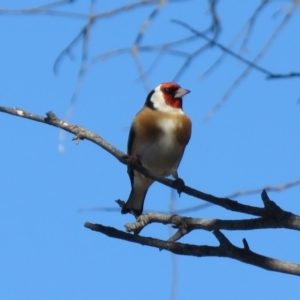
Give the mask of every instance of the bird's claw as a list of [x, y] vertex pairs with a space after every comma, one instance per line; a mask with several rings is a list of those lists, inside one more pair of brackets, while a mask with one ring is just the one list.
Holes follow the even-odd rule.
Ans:
[[177, 191], [179, 195], [180, 196], [185, 186], [185, 184], [183, 180], [184, 179], [182, 179], [178, 177], [173, 181], [172, 185]]
[[129, 169], [131, 169], [135, 166], [137, 165], [141, 165], [141, 163], [139, 159], [136, 155], [124, 155], [122, 158], [128, 166]]

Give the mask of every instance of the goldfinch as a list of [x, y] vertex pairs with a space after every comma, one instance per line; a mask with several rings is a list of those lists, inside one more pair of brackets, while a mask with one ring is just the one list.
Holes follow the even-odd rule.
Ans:
[[[181, 88], [177, 83], [168, 82], [161, 84], [149, 93], [144, 106], [135, 117], [131, 126], [127, 148], [127, 152], [130, 158], [137, 159], [144, 167], [156, 175], [161, 176], [167, 176], [171, 175], [183, 183], [183, 181], [178, 177], [177, 170], [183, 155], [185, 148], [189, 141], [191, 134], [191, 122], [189, 117], [182, 111], [182, 97], [191, 91]], [[148, 189], [154, 181], [146, 177], [129, 167], [128, 170], [132, 189], [128, 199], [122, 209], [122, 215], [131, 212], [137, 216], [142, 215], [145, 197]]]

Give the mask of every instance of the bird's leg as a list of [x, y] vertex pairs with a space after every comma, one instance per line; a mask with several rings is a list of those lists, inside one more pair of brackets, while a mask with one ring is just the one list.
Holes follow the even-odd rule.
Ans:
[[185, 184], [183, 180], [184, 179], [179, 178], [178, 175], [177, 170], [175, 170], [172, 174], [172, 175], [174, 179], [173, 183], [172, 184], [174, 188], [176, 188], [177, 191], [179, 195], [179, 198], [185, 186]]

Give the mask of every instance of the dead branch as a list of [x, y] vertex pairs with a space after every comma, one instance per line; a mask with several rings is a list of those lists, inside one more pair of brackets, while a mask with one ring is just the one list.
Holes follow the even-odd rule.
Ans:
[[221, 44], [212, 39], [209, 38], [204, 34], [193, 28], [189, 25], [186, 23], [179, 20], [171, 20], [172, 22], [180, 25], [186, 28], [196, 35], [197, 36], [203, 39], [211, 45], [217, 47], [229, 55], [241, 61], [249, 66], [254, 69], [268, 76], [272, 74], [272, 73], [265, 69], [246, 59], [240, 55], [227, 48]]
[[[269, 185], [259, 188], [247, 190], [239, 190], [229, 195], [225, 196], [225, 198], [235, 198], [243, 196], [257, 194], [262, 192], [263, 190], [267, 192], [272, 191], [279, 192], [296, 186], [300, 185], [300, 179], [295, 180], [291, 181], [285, 183], [274, 186]], [[202, 203], [204, 204], [200, 204], [193, 206], [181, 209], [177, 209], [173, 211], [172, 210], [172, 214], [184, 214], [208, 208], [208, 207], [212, 207], [213, 204], [209, 203]], [[119, 209], [115, 207], [94, 207], [92, 208], [84, 208], [77, 210], [80, 212], [92, 211], [113, 212], [119, 212]], [[164, 214], [168, 213], [164, 211], [159, 212], [158, 210], [158, 213]], [[152, 211], [148, 210], [144, 210], [145, 213], [149, 213]]]
[[[35, 115], [19, 108], [8, 108], [0, 106], [0, 112], [7, 113], [16, 116], [36, 121], [59, 128], [75, 135], [73, 139], [79, 142], [81, 140], [86, 139], [96, 144], [108, 152], [116, 158], [122, 163], [126, 165], [128, 164], [128, 158], [125, 154], [103, 139], [97, 134], [84, 128], [84, 127], [67, 123], [57, 117], [54, 113], [50, 112], [46, 113], [46, 117]], [[185, 186], [182, 192], [186, 194], [206, 201], [222, 207], [226, 209], [234, 211], [262, 217], [266, 216], [266, 209], [258, 207], [242, 204], [236, 201], [226, 198], [222, 198], [207, 194], [197, 190], [188, 186]], [[169, 187], [174, 188], [174, 181], [168, 178], [156, 176], [139, 164], [134, 166], [134, 169], [146, 176], [155, 180]]]
[[94, 231], [96, 231], [111, 237], [143, 245], [145, 245], [159, 249], [163, 249], [179, 255], [187, 255], [199, 257], [227, 257], [271, 271], [274, 271], [288, 274], [300, 276], [300, 264], [291, 263], [264, 256], [258, 254], [250, 250], [249, 246], [246, 240], [243, 240], [244, 248], [240, 248], [233, 245], [220, 231], [216, 230], [213, 233], [218, 240], [220, 245], [216, 247], [210, 246], [201, 246], [176, 242], [164, 241], [159, 239], [129, 234], [111, 227], [104, 226], [100, 224], [94, 224], [86, 222], [84, 226]]
[[[257, 62], [261, 59], [272, 44], [276, 39], [281, 31], [286, 25], [290, 20], [293, 15], [299, 6], [299, 2], [297, 0], [291, 7], [282, 20], [273, 32], [268, 40], [259, 52], [252, 61], [240, 75], [236, 78], [232, 84], [221, 98], [217, 102], [204, 118], [204, 121], [206, 121], [215, 115], [215, 114], [222, 106], [227, 100], [232, 93], [239, 85], [248, 75], [253, 69], [259, 70], [262, 72], [267, 71], [261, 68], [262, 67], [257, 68]], [[267, 79], [280, 78], [284, 78], [291, 77], [300, 76], [300, 73], [292, 72], [288, 74], [293, 74], [293, 76], [287, 76], [284, 74], [281, 76], [272, 73], [268, 74], [266, 72]], [[244, 62], [246, 61], [241, 60]]]
[[[205, 219], [184, 217], [173, 213], [169, 214], [149, 213], [142, 215], [133, 223], [125, 224], [127, 231], [135, 233], [134, 235], [120, 231], [114, 228], [98, 224], [84, 223], [86, 227], [112, 237], [169, 251], [175, 254], [196, 256], [200, 257], [209, 256], [228, 257], [234, 259], [272, 271], [296, 275], [300, 276], [300, 265], [286, 262], [260, 255], [250, 250], [247, 240], [243, 239], [243, 248], [235, 247], [220, 230], [248, 230], [272, 228], [284, 228], [300, 231], [300, 216], [286, 211], [270, 200], [265, 190], [261, 195], [264, 207], [257, 207], [242, 204], [229, 198], [245, 194], [245, 191], [239, 191], [230, 197], [222, 198], [207, 194], [187, 186], [182, 191], [191, 196], [207, 201], [209, 205], [214, 204], [229, 210], [256, 216], [256, 218], [237, 220]], [[71, 53], [75, 45], [82, 40], [81, 60], [78, 78], [71, 100], [71, 107], [78, 94], [84, 76], [88, 69], [97, 59], [93, 58], [88, 66], [87, 58], [89, 53], [90, 32], [96, 20], [115, 15], [142, 6], [150, 4], [156, 6], [142, 24], [132, 47], [112, 51], [100, 55], [101, 59], [117, 54], [130, 53], [133, 57], [138, 68], [139, 75], [148, 91], [147, 75], [162, 53], [184, 57], [185, 61], [174, 78], [177, 78], [182, 75], [193, 60], [211, 46], [215, 46], [222, 50], [223, 54], [227, 54], [241, 61], [247, 65], [246, 70], [241, 74], [214, 108], [218, 109], [238, 84], [246, 77], [250, 70], [255, 69], [267, 76], [267, 79], [275, 79], [300, 77], [300, 72], [292, 72], [285, 74], [274, 74], [256, 64], [298, 7], [300, 1], [295, 1], [264, 47], [252, 61], [248, 60], [217, 42], [216, 38], [220, 32], [220, 23], [216, 10], [217, 0], [209, 0], [209, 9], [212, 19], [210, 27], [201, 33], [182, 21], [174, 21], [188, 29], [194, 34], [184, 39], [160, 45], [141, 46], [141, 42], [149, 25], [167, 3], [172, 1], [164, 0], [144, 0], [119, 7], [113, 10], [95, 14], [94, 9], [95, 0], [91, 0], [89, 15], [53, 10], [53, 7], [72, 2], [68, 0], [59, 0], [52, 3], [33, 8], [20, 10], [8, 10], [0, 9], [0, 14], [42, 14], [85, 19], [86, 24], [58, 57], [54, 65], [56, 71], [61, 60]], [[17, 108], [0, 107], [0, 111], [8, 114], [29, 119], [59, 128], [64, 132], [75, 134], [73, 140], [80, 141], [86, 139], [96, 144], [112, 155], [126, 166], [128, 162], [125, 154], [104, 140], [97, 134], [82, 127], [69, 123], [58, 118], [51, 112], [46, 113], [45, 118]], [[212, 231], [219, 243], [218, 247], [184, 244], [177, 241], [193, 230], [201, 230]], [[152, 223], [156, 223], [172, 225], [177, 231], [166, 241], [138, 235], [142, 229]], [[193, 52], [189, 53], [172, 48], [180, 44], [186, 43], [197, 38], [205, 39], [206, 44]], [[263, 0], [250, 19], [247, 32], [241, 48], [245, 48], [257, 17], [270, 0]], [[169, 187], [174, 188], [174, 182], [170, 179], [156, 176], [141, 166], [137, 165], [132, 167], [143, 174]], [[140, 51], [151, 51], [159, 53], [148, 70], [144, 70], [143, 64], [139, 55]], [[297, 181], [277, 187], [266, 187], [266, 189], [280, 190], [300, 183]], [[213, 38], [206, 37], [205, 32], [213, 32]], [[257, 193], [259, 190], [253, 190], [246, 193]], [[122, 200], [117, 201], [122, 206]]]
[[162, 8], [167, 4], [168, 0], [160, 0], [157, 5], [142, 24], [136, 38], [134, 43], [130, 51], [133, 57], [137, 67], [138, 69], [140, 79], [141, 78], [145, 88], [148, 93], [150, 90], [150, 86], [147, 79], [146, 73], [139, 55], [139, 49], [141, 42], [144, 37], [146, 31], [149, 26], [154, 19], [159, 13]]
[[216, 0], [209, 0], [209, 11], [212, 19], [210, 27], [206, 30], [209, 31], [210, 31], [214, 33], [213, 40], [216, 40], [221, 30], [221, 26], [218, 14], [217, 13], [217, 5], [218, 1]]
[[[205, 40], [206, 44], [198, 49], [190, 53], [174, 49], [178, 41], [168, 43], [158, 46], [151, 45], [146, 47], [141, 44], [147, 29], [152, 22], [166, 4], [175, 2], [171, 0], [142, 0], [123, 5], [110, 10], [97, 13], [92, 8], [88, 14], [76, 13], [52, 9], [60, 5], [73, 3], [69, 0], [58, 0], [47, 4], [31, 8], [14, 10], [0, 9], [0, 14], [45, 14], [59, 16], [85, 19], [86, 23], [79, 32], [60, 54], [55, 62], [54, 67], [56, 73], [59, 65], [63, 58], [70, 55], [75, 45], [82, 40], [81, 63], [77, 82], [75, 85], [68, 112], [69, 115], [76, 98], [78, 96], [84, 76], [95, 60], [117, 54], [128, 53], [133, 56], [136, 65], [138, 69], [139, 77], [142, 81], [146, 89], [149, 90], [147, 74], [156, 63], [163, 53], [185, 57], [181, 67], [175, 76], [176, 79], [183, 75], [188, 67], [195, 58], [211, 46], [215, 46], [222, 50], [222, 57], [227, 54], [232, 56], [248, 65], [248, 68], [240, 75], [207, 115], [206, 120], [212, 116], [225, 102], [231, 94], [234, 89], [245, 79], [251, 69], [255, 69], [267, 76], [267, 79], [279, 79], [300, 77], [300, 72], [290, 72], [285, 74], [277, 73], [273, 73], [268, 70], [257, 65], [258, 61], [266, 51], [275, 38], [299, 6], [299, 1], [290, 1], [289, 6], [284, 13], [286, 13], [282, 21], [276, 29], [266, 45], [253, 61], [248, 60], [226, 47], [216, 41], [217, 36], [220, 34], [221, 26], [217, 12], [217, 6], [218, 2], [214, 0], [208, 0], [208, 10], [211, 17], [211, 23], [208, 29], [201, 32], [193, 28], [189, 25], [181, 21], [174, 21], [193, 33], [193, 36], [183, 39], [185, 44], [196, 38], [200, 38]], [[97, 21], [106, 18], [115, 16], [119, 14], [149, 5], [155, 6], [143, 22], [138, 32], [134, 43], [132, 47], [114, 50], [109, 51], [94, 58], [88, 63], [86, 59], [88, 55], [89, 33]], [[272, 1], [266, 0], [262, 0], [260, 4], [257, 6], [244, 27], [247, 31], [241, 47], [241, 49], [245, 48], [250, 37], [255, 23], [262, 11]], [[158, 53], [149, 69], [145, 70], [143, 63], [139, 55], [141, 51], [152, 51]], [[207, 37], [206, 33], [213, 34], [212, 38]], [[93, 1], [91, 1], [91, 8], [93, 5]]]
[[[212, 220], [198, 219], [183, 217], [177, 215], [147, 214], [140, 216], [135, 223], [125, 225], [128, 231], [134, 231], [134, 235], [120, 231], [114, 228], [97, 224], [85, 223], [85, 227], [98, 231], [112, 237], [121, 239], [166, 250], [176, 254], [198, 256], [196, 257], [211, 256], [228, 257], [269, 270], [296, 275], [300, 275], [300, 265], [289, 263], [260, 255], [251, 251], [246, 240], [243, 240], [244, 248], [239, 248], [235, 246], [219, 231], [220, 229], [231, 230], [244, 230], [268, 228], [284, 228], [300, 230], [300, 217], [289, 212], [283, 210], [272, 201], [269, 198], [265, 191], [262, 192], [262, 199], [264, 206], [263, 208], [245, 205], [229, 199], [214, 197], [186, 186], [183, 190], [185, 193], [218, 205], [231, 210], [259, 216], [258, 218], [243, 220], [224, 220], [216, 219]], [[16, 116], [25, 118], [60, 128], [75, 135], [73, 139], [79, 142], [80, 140], [87, 139], [98, 145], [118, 159], [122, 164], [127, 164], [128, 157], [122, 152], [111, 145], [104, 140], [98, 135], [80, 126], [69, 124], [56, 117], [52, 112], [48, 112], [45, 117], [30, 113], [18, 108], [12, 108], [0, 107], [0, 111], [6, 113]], [[218, 247], [183, 244], [176, 241], [193, 230], [198, 230], [200, 229], [212, 231], [221, 244]], [[166, 241], [152, 238], [139, 236], [138, 233], [147, 225], [153, 222], [173, 225], [178, 231]], [[173, 187], [173, 181], [169, 179], [155, 176], [141, 166], [137, 164], [134, 168], [146, 176], [151, 178], [169, 187]], [[122, 201], [118, 201], [119, 205], [122, 205]]]
[[[72, 139], [78, 142], [81, 140], [86, 139], [96, 144], [108, 152], [116, 158], [122, 163], [126, 165], [128, 164], [128, 158], [125, 154], [103, 139], [97, 134], [84, 128], [85, 127], [67, 123], [60, 119], [52, 112], [46, 113], [46, 117], [35, 115], [19, 108], [9, 108], [0, 106], [0, 112], [7, 113], [16, 116], [36, 121], [59, 128], [75, 135], [76, 136]], [[211, 195], [197, 190], [188, 186], [185, 186], [182, 191], [183, 193], [222, 207], [226, 209], [234, 211], [262, 217], [266, 214], [264, 208], [263, 208], [242, 204], [236, 201], [226, 198], [222, 198]], [[156, 176], [139, 164], [135, 164], [133, 168], [144, 175], [154, 180], [174, 189], [174, 181], [168, 178]]]
[[[61, 0], [63, 1], [58, 1], [51, 4], [35, 7], [27, 9], [16, 9], [12, 10], [8, 9], [0, 9], [0, 14], [13, 15], [19, 15], [30, 14], [28, 15], [37, 14], [41, 14], [59, 16], [66, 17], [79, 18], [83, 18], [85, 19], [90, 17], [90, 14], [85, 14], [69, 12], [65, 11], [53, 10], [48, 9], [50, 6], [67, 3], [71, 3], [73, 0], [65, 0], [67, 1]], [[132, 3], [123, 5], [112, 10], [103, 12], [104, 13], [98, 13], [94, 15], [94, 18], [99, 19], [113, 16], [117, 14], [121, 13], [137, 8], [141, 6], [152, 5], [159, 2], [159, 0], [142, 0]]]
[[261, 2], [256, 8], [254, 12], [246, 24], [247, 26], [247, 31], [245, 35], [244, 39], [241, 46], [241, 51], [244, 51], [246, 48], [251, 36], [252, 31], [257, 20], [259, 15], [267, 5], [268, 4], [270, 0], [262, 0]]
[[240, 190], [233, 193], [225, 197], [230, 198], [235, 198], [241, 196], [249, 195], [254, 194], [261, 193], [262, 190], [269, 191], [280, 191], [296, 186], [300, 184], [300, 179], [298, 179], [292, 181], [277, 185], [278, 186], [272, 186], [268, 185], [264, 187], [255, 189], [245, 190]]
[[267, 192], [263, 191], [262, 196], [265, 212], [264, 217], [250, 219], [234, 220], [228, 220], [212, 219], [212, 220], [196, 218], [185, 217], [174, 214], [147, 213], [140, 216], [135, 223], [129, 223], [125, 224], [125, 227], [128, 232], [140, 233], [143, 228], [152, 223], [169, 224], [178, 229], [176, 241], [177, 240], [187, 233], [193, 230], [200, 230], [200, 229], [208, 231], [217, 230], [252, 230], [256, 229], [279, 228], [293, 229], [299, 231], [300, 229], [300, 216], [291, 213], [283, 210], [268, 198]]

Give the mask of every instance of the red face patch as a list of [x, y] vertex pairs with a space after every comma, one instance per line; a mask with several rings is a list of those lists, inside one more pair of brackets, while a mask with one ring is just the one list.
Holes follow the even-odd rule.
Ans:
[[172, 107], [177, 108], [182, 108], [182, 99], [180, 98], [174, 98], [174, 96], [176, 92], [179, 88], [181, 88], [178, 84], [170, 82], [166, 82], [168, 83], [163, 83], [160, 88], [163, 94], [166, 104]]
[[180, 98], [174, 98], [174, 96], [170, 94], [164, 94], [164, 97], [166, 104], [172, 107], [177, 108], [182, 108], [182, 99]]
[[161, 87], [162, 92], [164, 89], [171, 89], [176, 90], [180, 88], [181, 88], [181, 86], [175, 83], [171, 82], [165, 82], [167, 83], [163, 83], [162, 82]]

